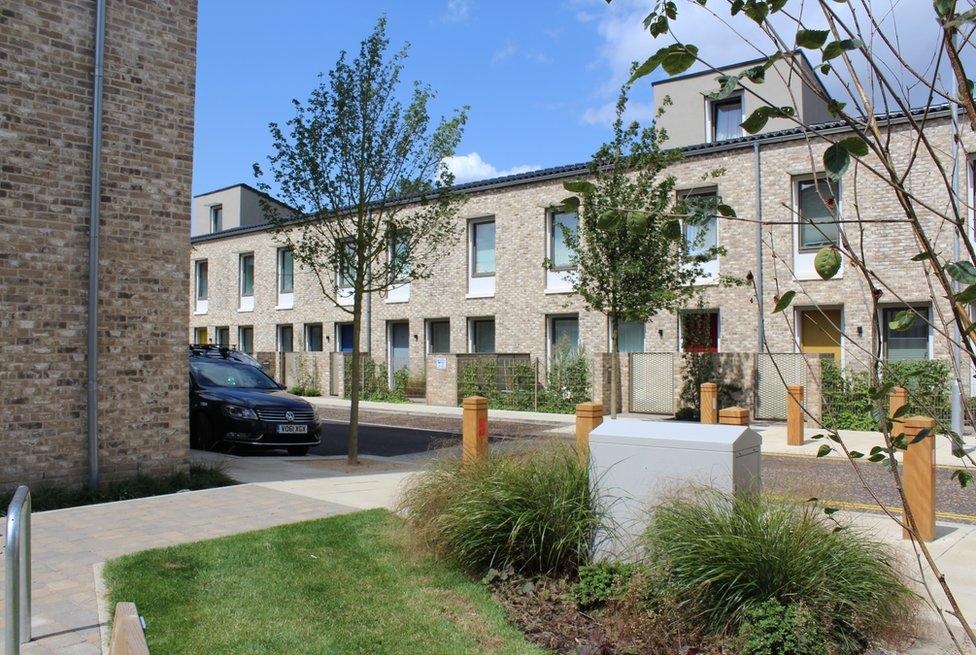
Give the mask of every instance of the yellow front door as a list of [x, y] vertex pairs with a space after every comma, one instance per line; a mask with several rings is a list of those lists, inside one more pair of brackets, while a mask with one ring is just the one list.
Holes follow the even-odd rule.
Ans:
[[832, 355], [836, 362], [840, 363], [841, 317], [841, 310], [835, 309], [833, 310], [806, 310], [800, 312], [800, 348], [802, 353], [826, 353]]
[[194, 340], [195, 344], [204, 345], [208, 344], [208, 331], [206, 327], [197, 327], [194, 331]]

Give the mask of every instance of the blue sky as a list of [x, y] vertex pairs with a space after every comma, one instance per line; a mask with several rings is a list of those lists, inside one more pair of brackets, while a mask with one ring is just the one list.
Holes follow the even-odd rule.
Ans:
[[[356, 51], [362, 38], [370, 32], [378, 16], [385, 12], [393, 48], [409, 40], [412, 52], [405, 68], [405, 80], [424, 80], [439, 92], [434, 111], [445, 114], [457, 106], [470, 105], [469, 121], [455, 164], [458, 182], [586, 160], [607, 136], [616, 95], [632, 60], [642, 60], [663, 44], [654, 42], [640, 25], [652, 0], [577, 0], [412, 0], [388, 1], [288, 0], [200, 0], [199, 11], [196, 116], [193, 194], [240, 182], [253, 183], [252, 163], [263, 160], [270, 151], [269, 121], [285, 122], [292, 114], [292, 98], [306, 99], [320, 72], [328, 72], [342, 49]], [[725, 29], [705, 14], [681, 24], [695, 33], [678, 36], [702, 44], [702, 55], [713, 65], [755, 58], [760, 52], [744, 41], [729, 38]], [[933, 51], [932, 42], [918, 34], [919, 25], [932, 25], [930, 1], [914, 0], [898, 4], [899, 24], [912, 27], [911, 37], [902, 41], [903, 54], [911, 61], [923, 64]], [[634, 118], [649, 119], [652, 99], [650, 80], [644, 79], [630, 95]], [[684, 12], [702, 11], [684, 0]]]

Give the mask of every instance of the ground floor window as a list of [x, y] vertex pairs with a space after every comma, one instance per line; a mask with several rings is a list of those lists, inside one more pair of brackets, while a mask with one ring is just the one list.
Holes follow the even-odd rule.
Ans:
[[567, 317], [564, 316], [560, 317], [551, 317], [549, 326], [550, 342], [550, 354], [559, 353], [574, 354], [578, 352], [579, 348], [579, 321], [577, 316]]
[[215, 342], [217, 346], [224, 347], [229, 347], [230, 343], [230, 331], [229, 327], [217, 327], [215, 330]]
[[800, 351], [804, 353], [817, 354], [829, 354], [837, 363], [841, 363], [841, 351], [842, 309], [819, 309], [799, 310], [798, 315]]
[[254, 351], [253, 330], [253, 326], [242, 326], [238, 328], [238, 346], [241, 351], [252, 355]]
[[894, 330], [889, 326], [895, 318], [906, 307], [891, 307], [883, 309], [883, 328], [886, 358], [889, 361], [895, 361], [929, 359], [929, 343], [930, 337], [929, 322], [929, 308], [925, 306], [917, 306], [910, 308], [917, 312], [913, 324], [906, 330]]
[[[645, 348], [645, 323], [640, 321], [618, 321], [618, 348], [620, 353], [639, 352], [643, 352]], [[608, 340], [608, 352], [612, 351], [612, 343]]]
[[681, 329], [681, 351], [686, 352], [719, 352], [719, 314], [718, 310], [684, 312], [680, 317]]
[[205, 327], [198, 327], [194, 329], [194, 344], [201, 345], [205, 345], [209, 343], [208, 336], [208, 329]]
[[323, 351], [323, 331], [321, 323], [305, 324], [305, 339], [306, 351], [315, 352]]
[[429, 320], [427, 331], [427, 352], [433, 354], [450, 353], [450, 324], [449, 320]]
[[495, 321], [492, 317], [483, 319], [471, 319], [469, 323], [469, 351], [475, 353], [495, 353]]
[[352, 352], [353, 348], [353, 323], [336, 323], [336, 350], [339, 352]]
[[278, 337], [277, 342], [278, 348], [278, 352], [293, 352], [294, 348], [294, 342], [293, 325], [288, 324], [278, 326]]

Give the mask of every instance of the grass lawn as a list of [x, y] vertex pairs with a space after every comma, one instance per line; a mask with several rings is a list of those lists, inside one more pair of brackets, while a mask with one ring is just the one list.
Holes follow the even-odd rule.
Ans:
[[153, 655], [201, 653], [214, 654], [300, 653], [427, 654], [489, 653], [538, 654], [545, 652], [528, 643], [517, 629], [507, 623], [503, 612], [484, 587], [456, 571], [410, 552], [400, 520], [384, 510], [369, 511], [133, 554], [112, 561], [104, 568], [112, 602], [133, 601], [146, 620], [149, 645]]

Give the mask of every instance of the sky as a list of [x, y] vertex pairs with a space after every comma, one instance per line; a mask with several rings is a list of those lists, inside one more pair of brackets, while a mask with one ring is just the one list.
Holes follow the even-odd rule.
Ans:
[[[403, 79], [427, 82], [438, 92], [432, 113], [445, 116], [458, 107], [469, 105], [469, 121], [452, 167], [459, 182], [585, 161], [608, 136], [618, 90], [634, 60], [642, 60], [666, 43], [654, 41], [640, 26], [652, 0], [535, 0], [358, 0], [352, 3], [335, 0], [200, 0], [199, 9], [193, 194], [198, 194], [240, 182], [255, 183], [251, 165], [265, 160], [271, 150], [268, 122], [285, 122], [293, 115], [292, 98], [304, 99], [335, 62], [341, 50], [355, 52], [380, 15], [386, 14], [392, 50], [407, 41], [411, 45]], [[760, 52], [746, 40], [729, 38], [720, 24], [686, 0], [681, 11], [700, 12], [694, 20], [683, 20], [684, 37], [702, 45], [702, 56], [710, 63], [729, 63], [757, 57]], [[874, 0], [898, 15], [898, 25], [912, 25], [912, 32], [901, 41], [904, 55], [922, 66], [935, 48], [920, 25], [931, 25], [929, 0]], [[662, 76], [659, 72], [637, 83], [631, 94], [631, 118], [650, 119], [652, 103], [651, 81]]]

